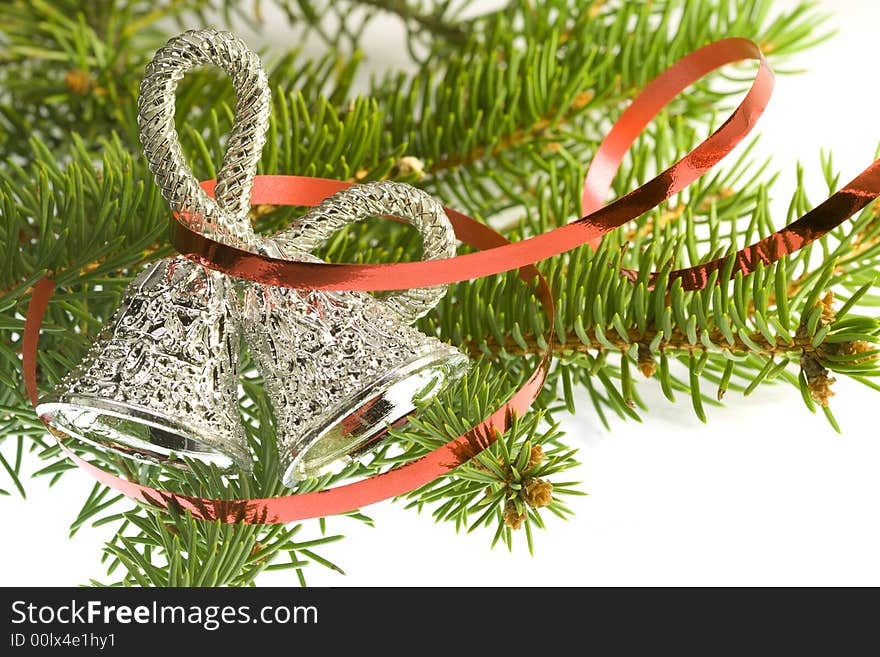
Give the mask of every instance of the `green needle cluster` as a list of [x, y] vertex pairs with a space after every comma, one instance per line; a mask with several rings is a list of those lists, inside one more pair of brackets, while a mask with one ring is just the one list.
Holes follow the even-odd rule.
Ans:
[[[493, 224], [515, 241], [579, 218], [580, 189], [587, 165], [604, 133], [641, 87], [680, 57], [712, 40], [739, 35], [758, 41], [778, 72], [797, 61], [792, 55], [828, 37], [822, 18], [808, 2], [788, 14], [774, 11], [770, 0], [593, 0], [512, 1], [486, 14], [467, 12], [469, 2], [273, 0], [296, 33], [318, 35], [326, 52], [314, 60], [282, 43], [265, 55], [273, 94], [272, 117], [260, 173], [322, 176], [360, 182], [392, 178], [418, 185], [448, 204]], [[405, 497], [400, 506], [424, 511], [464, 532], [485, 532], [491, 545], [524, 539], [530, 551], [548, 513], [568, 518], [567, 497], [584, 493], [568, 476], [576, 451], [558, 429], [560, 412], [577, 412], [607, 425], [612, 415], [640, 421], [649, 410], [639, 391], [656, 384], [670, 401], [686, 400], [703, 422], [730, 391], [756, 396], [770, 382], [788, 383], [800, 389], [805, 405], [837, 426], [830, 403], [834, 376], [846, 376], [878, 390], [880, 222], [871, 207], [800, 252], [746, 276], [717, 272], [705, 290], [685, 291], [677, 281], [667, 286], [670, 271], [733, 253], [811, 208], [800, 174], [787, 217], [772, 216], [769, 206], [776, 175], [748, 149], [663, 205], [605, 237], [597, 250], [583, 247], [540, 263], [557, 303], [549, 378], [532, 412], [512, 419], [508, 431], [469, 463]], [[11, 0], [0, 5], [0, 466], [0, 494], [25, 494], [23, 463], [40, 463], [36, 477], [51, 485], [74, 466], [48, 437], [26, 401], [19, 357], [24, 317], [34, 283], [48, 274], [59, 283], [45, 319], [38, 364], [41, 390], [48, 390], [84, 354], [142, 263], [172, 254], [167, 238], [168, 209], [152, 182], [137, 139], [137, 90], [144, 67], [158, 47], [182, 26], [258, 27], [269, 2], [118, 0], [96, 3]], [[469, 429], [504, 402], [529, 374], [548, 345], [548, 325], [532, 287], [511, 273], [458, 284], [418, 327], [466, 350], [475, 362], [466, 378], [434, 399], [366, 459], [298, 487], [303, 493], [381, 472], [423, 455]], [[325, 519], [286, 526], [228, 525], [195, 520], [188, 512], [140, 506], [97, 483], [70, 529], [109, 524], [115, 531], [103, 550], [107, 585], [252, 585], [265, 570], [292, 569], [303, 584], [307, 565], [342, 570], [320, 554], [323, 545], [343, 537], [327, 531]], [[252, 367], [244, 362], [240, 402], [249, 440], [259, 459], [252, 475], [228, 476], [194, 462], [190, 472], [138, 465], [84, 446], [78, 451], [99, 466], [156, 487], [212, 498], [281, 496], [271, 408]], [[733, 67], [696, 85], [664, 111], [630, 151], [615, 182], [615, 194], [629, 192], [690, 150], [723, 119], [753, 71]], [[198, 178], [213, 177], [230, 127], [234, 97], [230, 82], [215, 70], [188, 75], [177, 93], [177, 123], [184, 151]], [[378, 220], [352, 226], [331, 238], [319, 255], [332, 262], [387, 262], [418, 258], [420, 238], [404, 225]], [[375, 74], [364, 93], [354, 91], [366, 56], [357, 48], [373, 18], [396, 14], [407, 28], [409, 68]], [[251, 216], [258, 231], [271, 232], [288, 224], [304, 209], [256, 206]], [[821, 156], [827, 190], [809, 190], [812, 198], [835, 190], [839, 183], [829, 155]], [[369, 516], [353, 511], [349, 520], [371, 523]], [[591, 400], [591, 408], [576, 409], [577, 398]]]

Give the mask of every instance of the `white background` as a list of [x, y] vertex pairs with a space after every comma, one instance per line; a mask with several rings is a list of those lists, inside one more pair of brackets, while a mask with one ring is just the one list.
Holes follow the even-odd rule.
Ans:
[[[837, 382], [833, 405], [845, 433], [836, 435], [821, 416], [808, 413], [795, 389], [785, 386], [762, 387], [748, 399], [729, 392], [725, 409], [709, 409], [709, 425], [698, 422], [685, 397], [675, 406], [664, 401], [652, 381], [640, 386], [652, 407], [643, 424], [617, 422], [609, 433], [600, 426], [586, 398], [582, 398], [578, 417], [565, 417], [564, 427], [583, 464], [575, 474], [590, 496], [572, 500], [577, 516], [566, 523], [549, 517], [549, 531], [536, 533], [536, 557], [529, 557], [524, 542], [510, 555], [502, 546], [490, 551], [486, 532], [464, 536], [398, 504], [382, 503], [366, 509], [378, 525], [373, 529], [347, 519], [329, 519], [328, 530], [347, 534], [347, 539], [322, 550], [346, 570], [347, 577], [316, 567], [306, 570], [312, 585], [880, 585], [880, 475], [880, 440], [870, 408], [880, 403], [877, 395], [845, 380]], [[870, 164], [880, 133], [877, 122], [876, 40], [880, 26], [880, 6], [870, 0], [824, 1], [839, 33], [832, 41], [793, 60], [806, 74], [779, 77], [772, 102], [761, 121], [761, 154], [771, 154], [784, 176], [775, 188], [776, 206], [783, 211], [794, 183], [795, 162], [806, 164], [814, 204], [825, 196], [817, 158], [821, 146], [831, 149], [846, 181]], [[29, 482], [27, 502], [17, 497], [0, 497], [0, 585], [77, 585], [91, 578], [105, 579], [98, 557], [108, 531], [85, 528], [71, 541], [66, 530], [93, 484], [85, 473], [71, 472], [52, 490], [42, 480]], [[373, 25], [366, 46], [371, 68], [399, 66], [404, 53], [401, 30], [391, 21]], [[269, 20], [263, 35], [245, 34], [254, 45], [290, 40], [282, 21]], [[260, 584], [295, 585], [292, 571], [265, 575]], [[301, 538], [317, 536], [316, 522], [302, 529]], [[796, 6], [796, 1], [777, 0], [779, 9]]]

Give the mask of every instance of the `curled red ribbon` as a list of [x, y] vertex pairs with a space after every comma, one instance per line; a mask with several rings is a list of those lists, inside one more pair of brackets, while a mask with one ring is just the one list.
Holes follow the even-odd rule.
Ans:
[[[198, 518], [228, 522], [281, 523], [341, 513], [411, 491], [452, 470], [491, 444], [507, 427], [510, 414], [526, 412], [539, 393], [549, 366], [555, 313], [550, 288], [533, 264], [586, 243], [596, 244], [601, 235], [649, 211], [699, 178], [731, 151], [749, 133], [766, 106], [773, 87], [773, 74], [756, 43], [737, 37], [715, 42], [689, 54], [651, 82], [626, 110], [600, 145], [586, 176], [582, 200], [584, 216], [571, 224], [513, 244], [494, 230], [455, 210], [446, 209], [458, 238], [480, 251], [448, 259], [388, 264], [310, 264], [276, 259], [224, 245], [188, 229], [179, 216], [171, 221], [172, 242], [181, 253], [207, 267], [256, 282], [285, 287], [336, 290], [395, 290], [457, 282], [517, 269], [524, 280], [538, 280], [537, 293], [551, 324], [546, 336], [547, 347], [527, 382], [501, 407], [471, 430], [419, 459], [370, 478], [323, 491], [266, 499], [230, 500], [205, 499], [154, 489], [116, 476], [77, 457], [62, 441], [61, 445], [74, 461], [103, 483], [135, 499], [159, 507], [173, 506], [189, 510]], [[689, 86], [722, 65], [753, 59], [760, 62], [754, 82], [742, 102], [720, 128], [674, 165], [644, 185], [606, 206], [602, 205], [627, 150], [658, 112]], [[829, 232], [880, 194], [880, 159], [837, 193], [789, 226], [736, 253], [734, 272], [751, 273], [762, 263], [773, 262]], [[250, 201], [255, 204], [314, 205], [351, 183], [294, 176], [257, 176]], [[55, 283], [46, 278], [35, 286], [26, 321], [23, 344], [23, 366], [26, 385], [32, 402], [37, 403], [36, 352], [40, 325]], [[670, 281], [680, 278], [686, 290], [705, 287], [711, 272], [722, 268], [725, 258], [672, 272]], [[212, 192], [213, 180], [204, 185]]]
[[[600, 145], [586, 176], [582, 201], [585, 217], [559, 228], [515, 243], [495, 244], [479, 252], [449, 258], [426, 261], [365, 265], [302, 263], [268, 257], [216, 242], [186, 227], [183, 216], [172, 222], [171, 242], [181, 253], [207, 267], [253, 281], [285, 287], [333, 290], [396, 290], [458, 282], [508, 271], [532, 264], [587, 243], [595, 243], [601, 235], [641, 215], [673, 196], [711, 169], [749, 133], [768, 103], [773, 85], [773, 73], [756, 44], [746, 39], [732, 38], [712, 43], [687, 55], [650, 83], [626, 110]], [[724, 124], [683, 158], [643, 186], [603, 207], [603, 202], [625, 154], [640, 133], [660, 111], [689, 86], [721, 66], [746, 60], [758, 60], [759, 68], [749, 92]], [[266, 176], [256, 179], [252, 197], [263, 199], [269, 196], [291, 204], [295, 198], [316, 200], [315, 195], [342, 188], [315, 179]], [[481, 236], [474, 233], [476, 222], [467, 221], [461, 213], [449, 213], [456, 235], [468, 244]]]

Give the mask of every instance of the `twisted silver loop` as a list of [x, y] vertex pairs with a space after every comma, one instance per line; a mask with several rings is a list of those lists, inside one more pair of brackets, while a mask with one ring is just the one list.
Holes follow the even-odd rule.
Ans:
[[[162, 193], [174, 211], [180, 214], [191, 228], [213, 239], [241, 248], [253, 246], [257, 243], [248, 218], [250, 196], [269, 121], [271, 95], [266, 75], [259, 58], [241, 39], [228, 32], [206, 29], [188, 31], [172, 39], [158, 51], [147, 68], [140, 87], [138, 124], [140, 137], [149, 166]], [[233, 123], [217, 179], [214, 201], [202, 190], [184, 158], [174, 123], [176, 87], [188, 70], [205, 65], [215, 65], [231, 75], [237, 98]]]
[[[158, 51], [146, 70], [140, 89], [138, 118], [140, 137], [149, 166], [164, 197], [190, 227], [208, 237], [236, 247], [265, 252], [274, 243], [284, 257], [296, 258], [309, 253], [346, 224], [374, 215], [391, 215], [406, 219], [423, 235], [423, 259], [447, 258], [455, 254], [454, 232], [442, 206], [427, 194], [402, 183], [383, 182], [360, 185], [334, 195], [313, 209], [291, 228], [268, 240], [255, 236], [248, 215], [252, 186], [268, 126], [271, 98], [266, 75], [259, 58], [241, 39], [227, 32], [207, 29], [186, 32], [172, 39]], [[232, 78], [237, 98], [233, 124], [217, 180], [214, 200], [203, 191], [184, 158], [174, 122], [176, 85], [190, 69], [205, 65], [214, 65], [226, 71]], [[409, 290], [383, 298], [405, 321], [411, 323], [428, 312], [446, 294], [446, 285]]]
[[[407, 220], [421, 235], [423, 243], [423, 259], [440, 259], [455, 256], [455, 234], [449, 219], [439, 202], [425, 192], [404, 183], [384, 181], [357, 185], [335, 194], [316, 206], [289, 228], [272, 237], [284, 257], [293, 257], [302, 252], [311, 252], [342, 227], [371, 216], [388, 215]], [[388, 304], [408, 323], [413, 322], [431, 310], [446, 293], [447, 285], [415, 288], [381, 298]]]

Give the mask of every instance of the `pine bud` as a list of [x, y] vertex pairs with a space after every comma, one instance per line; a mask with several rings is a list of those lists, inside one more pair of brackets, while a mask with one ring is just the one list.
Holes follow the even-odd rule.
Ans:
[[[836, 353], [841, 355], [852, 356], [866, 353], [874, 350], [874, 345], [861, 340], [841, 343]], [[872, 354], [864, 357], [852, 360], [852, 364], [858, 364], [867, 362], [878, 359], [876, 354]]]
[[504, 524], [514, 530], [519, 530], [525, 521], [526, 517], [525, 513], [519, 513], [513, 500], [508, 500], [505, 505], [504, 512]]
[[653, 377], [656, 372], [656, 364], [652, 353], [648, 345], [639, 342], [638, 349], [638, 354], [637, 365], [641, 373], [647, 378]]
[[543, 449], [541, 445], [536, 445], [531, 448], [529, 460], [528, 467], [531, 468], [539, 464], [545, 457]]
[[521, 492], [522, 499], [528, 504], [534, 508], [539, 508], [547, 506], [552, 502], [552, 495], [553, 487], [551, 483], [538, 478], [532, 478], [526, 484]]
[[595, 96], [594, 92], [590, 91], [582, 91], [576, 95], [572, 104], [572, 109], [577, 110], [581, 109], [587, 105], [592, 101]]
[[834, 321], [836, 314], [833, 306], [834, 300], [834, 295], [832, 291], [828, 291], [819, 302], [819, 304], [822, 308], [821, 315], [821, 320], [824, 326]]
[[831, 388], [831, 386], [836, 380], [826, 374], [821, 374], [808, 381], [807, 385], [811, 398], [822, 406], [827, 408], [830, 398], [835, 394]]
[[801, 356], [800, 362], [801, 370], [806, 380], [808, 390], [811, 398], [822, 406], [827, 407], [830, 399], [834, 394], [831, 387], [835, 380], [827, 369], [822, 364], [816, 354], [812, 353], [806, 353]]
[[88, 73], [79, 69], [70, 69], [65, 76], [65, 86], [73, 93], [84, 97], [92, 87], [92, 79]]
[[266, 546], [259, 542], [255, 542], [249, 556], [251, 559], [255, 559], [255, 564], [261, 564], [265, 562], [266, 558], [264, 557], [259, 557], [260, 553], [263, 552]]
[[414, 173], [418, 179], [423, 177], [425, 165], [419, 158], [412, 156], [404, 156], [396, 163], [396, 174], [402, 176]]

